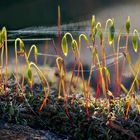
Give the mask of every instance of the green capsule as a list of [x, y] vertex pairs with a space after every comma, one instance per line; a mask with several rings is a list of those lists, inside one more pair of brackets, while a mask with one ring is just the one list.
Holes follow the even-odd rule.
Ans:
[[72, 51], [75, 52], [77, 47], [77, 43], [76, 40], [73, 39], [72, 42]]
[[107, 67], [104, 67], [105, 71], [105, 73], [110, 83], [110, 73]]
[[100, 42], [100, 44], [102, 44], [103, 36], [103, 34], [101, 30], [99, 30], [98, 33], [99, 38]]
[[97, 32], [96, 24], [95, 17], [96, 16], [92, 16], [92, 33], [94, 36]]
[[92, 19], [91, 25], [92, 23], [91, 28], [92, 26], [91, 31], [91, 36], [93, 43], [95, 40], [95, 36], [97, 32], [96, 23], [95, 16], [93, 14]]
[[32, 72], [30, 67], [28, 67], [28, 80], [31, 85], [32, 82]]
[[5, 38], [5, 31], [6, 30], [2, 29], [0, 37], [0, 40], [1, 44], [4, 44]]
[[87, 44], [89, 44], [89, 41], [86, 35], [85, 34], [81, 34], [81, 37], [82, 35]]
[[115, 29], [114, 24], [113, 22], [109, 28], [108, 40], [109, 44], [109, 45], [113, 45], [112, 44], [114, 40], [115, 34]]
[[138, 39], [135, 33], [132, 37], [132, 43], [134, 51], [135, 52], [139, 51], [138, 50]]
[[93, 30], [96, 24], [95, 17], [93, 14], [92, 19], [92, 24], [91, 22], [92, 26], [92, 30]]
[[128, 16], [128, 18], [126, 22], [126, 30], [129, 35], [130, 29], [130, 16]]
[[20, 47], [20, 52], [23, 53], [25, 52], [24, 43], [20, 38], [20, 45], [19, 43]]
[[36, 46], [34, 50], [35, 61], [37, 64], [38, 52], [38, 48]]
[[36, 46], [34, 49], [34, 55], [37, 56], [38, 56], [38, 48]]
[[61, 44], [62, 50], [64, 55], [67, 56], [68, 54], [68, 45], [66, 36], [64, 34], [64, 38], [63, 36]]

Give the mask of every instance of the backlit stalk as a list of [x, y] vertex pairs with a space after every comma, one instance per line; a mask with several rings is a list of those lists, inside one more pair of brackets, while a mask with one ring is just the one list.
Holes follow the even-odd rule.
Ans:
[[[101, 53], [102, 63], [103, 61], [102, 67], [106, 68], [106, 54], [104, 46], [104, 37], [102, 31], [101, 24], [99, 21], [96, 26], [99, 38], [101, 49]], [[102, 74], [103, 72], [103, 77], [105, 75], [105, 83], [106, 89], [108, 92], [108, 83], [109, 85], [107, 75], [105, 73], [105, 69], [104, 68]], [[99, 81], [98, 81], [100, 85], [102, 80], [101, 81], [101, 76], [100, 74]], [[99, 84], [97, 87], [98, 89], [96, 90], [99, 90], [99, 86], [100, 88]]]
[[27, 67], [26, 69], [26, 65], [24, 65], [23, 73], [22, 78], [22, 95], [24, 98], [24, 86], [25, 74]]
[[64, 98], [64, 103], [66, 114], [70, 121], [72, 125], [73, 127], [73, 125], [70, 114], [69, 115], [69, 111], [67, 105], [67, 101], [68, 95], [66, 91], [66, 82], [65, 84], [66, 80], [65, 82], [66, 74], [64, 66], [64, 61], [61, 57], [57, 57], [56, 62], [57, 67], [59, 71], [60, 80], [59, 81], [59, 91], [58, 95], [59, 99], [61, 96], [60, 95], [61, 87], [62, 87]]
[[[60, 49], [61, 45], [61, 15], [60, 4], [60, 0], [58, 0], [58, 46]], [[60, 54], [61, 54], [61, 53], [60, 52]]]
[[[121, 29], [118, 36], [117, 48], [116, 61], [116, 71], [117, 69], [116, 73], [117, 71], [116, 76], [116, 82], [117, 80], [116, 87], [117, 93], [119, 96], [120, 92], [121, 80], [119, 74], [119, 69], [118, 58], [119, 60], [118, 56], [120, 49], [120, 41], [122, 33], [122, 27]], [[122, 74], [121, 72], [120, 75]], [[123, 69], [123, 68], [122, 67], [122, 69]]]
[[[122, 68], [120, 74], [120, 79], [119, 84], [118, 93], [120, 93], [121, 86], [122, 82], [122, 77], [124, 72], [126, 59], [125, 56], [122, 63]], [[128, 52], [128, 41], [129, 33], [127, 31], [126, 35], [126, 39], [125, 48], [125, 54], [129, 53]]]
[[[15, 41], [15, 52], [16, 66], [16, 92], [18, 92], [18, 82], [19, 78], [18, 71], [18, 53], [20, 56], [20, 54], [24, 55], [25, 51], [24, 49], [24, 45], [23, 41], [19, 38], [18, 37]], [[19, 41], [19, 45], [20, 51], [17, 51], [18, 43]]]
[[78, 45], [79, 43], [78, 48], [78, 73], [76, 79], [77, 84], [78, 82], [77, 83], [80, 71], [80, 69], [81, 67], [82, 79], [84, 91], [84, 94], [86, 106], [86, 113], [88, 118], [89, 116], [88, 105], [88, 101], [89, 91], [86, 89], [88, 88], [86, 84], [85, 83], [84, 74], [83, 70], [83, 66], [81, 62], [81, 57], [80, 59], [81, 55], [80, 57], [81, 47], [81, 39], [83, 38], [87, 44], [87, 47], [90, 47], [90, 44], [88, 39], [85, 34], [80, 34], [79, 39], [79, 41]]
[[[93, 48], [96, 48], [96, 37], [97, 31], [98, 33], [100, 29], [101, 31], [101, 24], [99, 21], [96, 25], [95, 16], [92, 17], [92, 22], [91, 35], [91, 39], [93, 44]], [[95, 65], [96, 75], [97, 87], [96, 92], [96, 96], [97, 98], [100, 94], [100, 91], [101, 79], [97, 69], [98, 69], [97, 65], [95, 61], [95, 59], [93, 59], [93, 65]]]
[[130, 97], [127, 107], [125, 117], [126, 121], [128, 118], [128, 112], [129, 112], [132, 101], [132, 100], [134, 96], [134, 85], [138, 77], [139, 71], [138, 71], [132, 83], [129, 91], [128, 90], [128, 94]]
[[69, 91], [71, 91], [71, 87], [74, 74], [74, 73], [76, 66], [76, 60], [77, 60], [76, 56], [78, 49], [78, 45], [76, 41], [73, 37], [68, 31], [63, 37], [62, 40], [61, 44], [63, 53], [66, 57], [68, 54], [68, 49], [69, 51], [68, 47], [67, 36], [70, 36], [72, 44], [71, 42], [71, 45], [74, 58], [74, 66], [72, 70], [72, 74], [69, 85]]
[[102, 88], [104, 96], [106, 97], [106, 91], [104, 78], [102, 70], [102, 68], [98, 54], [97, 49], [95, 47], [93, 50], [93, 55], [95, 55], [97, 62], [99, 66], [99, 69], [101, 81]]
[[[126, 28], [126, 38], [125, 51], [126, 55], [128, 52], [128, 42], [130, 30], [130, 17], [128, 16], [125, 26]], [[120, 83], [118, 91], [118, 93], [120, 93], [120, 89], [122, 81], [122, 76], [124, 72], [125, 62], [126, 59], [124, 57], [122, 64], [122, 69], [120, 75], [120, 82], [118, 83]]]
[[36, 45], [32, 45], [30, 48], [29, 53], [28, 51], [27, 59], [29, 59], [31, 53], [34, 48], [34, 53], [35, 63], [37, 64], [38, 51], [38, 47], [37, 49]]
[[[1, 57], [1, 65], [3, 68], [2, 64], [3, 66], [3, 60], [4, 54], [3, 50], [4, 52], [4, 47], [5, 49], [6, 62], [5, 66], [6, 64], [5, 69], [5, 84], [4, 91], [4, 95], [6, 95], [6, 90], [8, 83], [8, 53], [7, 38], [7, 31], [5, 27], [3, 27], [1, 32], [0, 35], [0, 41], [1, 39], [0, 44], [2, 48]], [[2, 75], [2, 68], [1, 70], [1, 77]]]
[[[77, 53], [78, 57], [78, 72], [76, 77], [75, 84], [76, 85], [77, 85], [80, 72], [80, 62], [82, 65], [81, 60], [81, 39], [83, 38], [87, 44], [88, 47], [90, 47], [90, 45], [88, 39], [85, 34], [80, 34], [78, 44], [78, 55]], [[78, 86], [76, 86], [76, 87], [77, 87]]]
[[113, 47], [114, 58], [115, 72], [114, 77], [115, 83], [114, 92], [115, 96], [117, 91], [116, 90], [118, 81], [116, 80], [118, 80], [117, 75], [118, 71], [117, 66], [117, 62], [118, 64], [117, 59], [115, 47], [115, 41], [114, 43], [115, 34], [114, 19], [109, 19], [106, 21], [105, 30], [105, 34], [107, 29], [107, 28], [110, 22], [110, 24], [108, 36], [108, 41], [109, 45]]
[[[37, 73], [44, 88], [44, 91], [45, 97], [39, 109], [39, 111], [40, 113], [46, 103], [47, 100], [50, 92], [50, 87], [48, 82], [43, 73], [35, 63], [31, 62], [30, 62], [28, 66], [31, 70], [31, 67], [34, 67]], [[28, 76], [30, 77], [29, 74]], [[31, 76], [32, 78], [32, 75]]]
[[5, 82], [5, 96], [6, 94], [6, 88], [8, 84], [8, 52], [7, 39], [7, 31], [5, 27], [2, 29], [4, 30], [5, 38], [5, 49], [6, 53], [5, 51], [6, 55], [6, 68], [5, 75], [6, 73]]
[[77, 62], [76, 64], [77, 59], [77, 55], [76, 57], [77, 53], [78, 45], [75, 39], [74, 41], [73, 39], [72, 44], [72, 49], [74, 57], [74, 65], [72, 71], [72, 73], [69, 85], [69, 89], [71, 90], [72, 82], [74, 76], [75, 68], [76, 70], [76, 66]]

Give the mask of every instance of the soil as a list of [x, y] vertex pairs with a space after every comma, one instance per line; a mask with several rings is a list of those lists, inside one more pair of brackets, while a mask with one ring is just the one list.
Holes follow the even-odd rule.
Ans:
[[5, 123], [4, 125], [3, 123], [3, 127], [0, 128], [0, 140], [63, 140], [57, 136], [53, 133], [49, 131], [40, 130], [32, 129], [32, 128], [28, 126], [18, 125]]

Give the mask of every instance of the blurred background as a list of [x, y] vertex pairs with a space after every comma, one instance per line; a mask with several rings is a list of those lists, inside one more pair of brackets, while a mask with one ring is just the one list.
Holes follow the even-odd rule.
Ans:
[[[140, 15], [139, 8], [140, 10], [140, 1], [138, 0], [86, 0], [60, 0], [61, 4], [61, 24], [76, 22], [91, 19], [91, 17], [94, 13], [99, 20], [103, 21], [109, 17], [111, 18], [113, 17], [117, 19], [117, 24], [120, 24], [121, 21], [123, 24], [129, 14], [130, 15], [134, 23], [133, 24], [135, 27], [138, 22]], [[0, 0], [0, 27], [5, 26], [9, 29], [11, 30], [24, 28], [34, 26], [56, 26], [57, 24], [57, 0]]]
[[[9, 51], [10, 62], [14, 67], [15, 62], [14, 55], [14, 51], [13, 47], [15, 38], [19, 37], [23, 39], [29, 39], [29, 41], [24, 42], [26, 46], [27, 50], [33, 43], [37, 45], [40, 53], [56, 54], [53, 48], [55, 45], [60, 55], [62, 50], [59, 42], [57, 36], [57, 12], [58, 0], [0, 0], [0, 27], [6, 26], [8, 30], [8, 39], [14, 38], [11, 44], [10, 40], [8, 43], [10, 44]], [[71, 32], [73, 28], [74, 31], [82, 29], [82, 33], [81, 31], [80, 34], [90, 30], [88, 28], [92, 29], [90, 24], [85, 24], [79, 27], [79, 23], [86, 21], [86, 23], [91, 23], [92, 15], [95, 15], [97, 20], [104, 24], [108, 18], [114, 18], [115, 22], [115, 32], [119, 32], [120, 27], [125, 24], [127, 17], [130, 16], [131, 18], [131, 33], [133, 28], [137, 28], [140, 32], [140, 0], [60, 0], [61, 14], [61, 25], [66, 24], [66, 26], [61, 26], [61, 34], [62, 30], [66, 32], [69, 31], [73, 34], [75, 34]], [[88, 56], [91, 56], [89, 49], [84, 46], [81, 50], [81, 54], [82, 62], [89, 65], [92, 59]], [[140, 48], [137, 54], [133, 52], [132, 45], [131, 41], [129, 39], [129, 45], [130, 53], [133, 59], [134, 64], [138, 58], [138, 54], [140, 53]], [[73, 63], [72, 50], [70, 49], [69, 57], [65, 58], [67, 64]], [[39, 64], [43, 65], [46, 64], [44, 56], [40, 55], [39, 58]], [[107, 55], [108, 56], [113, 52], [110, 47], [105, 47]], [[111, 64], [110, 70], [113, 76], [114, 74], [113, 64]], [[46, 60], [51, 61], [55, 62], [55, 57], [50, 57]], [[44, 40], [40, 40], [32, 41], [31, 39], [35, 38], [38, 39], [45, 38]], [[121, 43], [122, 48], [125, 44], [124, 39]], [[108, 60], [109, 65], [112, 62], [113, 58]], [[107, 38], [104, 46], [108, 46]], [[52, 40], [46, 41], [47, 36]], [[119, 65], [121, 61], [124, 56], [123, 55], [119, 61]], [[69, 27], [70, 23], [76, 23]], [[20, 58], [20, 64], [23, 60], [23, 58]], [[32, 54], [32, 60], [34, 59]]]

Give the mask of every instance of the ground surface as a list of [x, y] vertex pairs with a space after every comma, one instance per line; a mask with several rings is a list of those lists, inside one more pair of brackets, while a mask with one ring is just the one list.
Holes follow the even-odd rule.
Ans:
[[37, 130], [31, 128], [27, 126], [19, 125], [17, 125], [5, 123], [4, 125], [3, 123], [3, 127], [0, 128], [0, 140], [62, 140], [54, 134], [49, 131]]
[[38, 83], [33, 84], [33, 91], [31, 92], [26, 78], [24, 86], [25, 90], [24, 96], [21, 96], [21, 89], [20, 84], [18, 93], [16, 92], [15, 85], [16, 85], [15, 80], [14, 74], [9, 77], [8, 84], [6, 91], [6, 95], [3, 94], [3, 90], [1, 86], [0, 103], [0, 139], [3, 140], [13, 139], [26, 140], [33, 140], [31, 139], [40, 140], [54, 140], [59, 138], [63, 139], [76, 140], [95, 140], [106, 139], [110, 140], [112, 139], [119, 140], [123, 139], [130, 140], [132, 139], [137, 140], [140, 138], [140, 116], [136, 107], [134, 103], [131, 104], [127, 121], [125, 117], [128, 102], [130, 98], [129, 96], [121, 96], [117, 98], [110, 96], [106, 99], [103, 98], [95, 99], [92, 90], [89, 94], [88, 105], [88, 110], [87, 110], [83, 91], [81, 89], [73, 91], [74, 101], [71, 95], [67, 98], [67, 104], [64, 103], [63, 93], [62, 98], [58, 99], [57, 90], [57, 86], [50, 82], [51, 87], [51, 91], [47, 101], [41, 112], [38, 112], [39, 108], [44, 100], [44, 96], [43, 87]]

